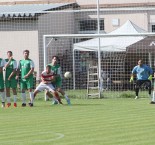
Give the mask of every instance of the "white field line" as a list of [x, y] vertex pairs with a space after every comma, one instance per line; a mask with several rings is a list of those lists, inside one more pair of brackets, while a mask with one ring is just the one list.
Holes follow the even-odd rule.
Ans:
[[[14, 139], [8, 140], [1, 140], [1, 144], [5, 144], [14, 143], [15, 144], [21, 142], [32, 142], [30, 143], [35, 142], [36, 144], [36, 142], [40, 143], [38, 142], [49, 142], [53, 141], [58, 140], [64, 137], [64, 134], [60, 133], [50, 132], [38, 132], [34, 133], [34, 136], [36, 136], [39, 138], [37, 139], [34, 137], [36, 139], [32, 140], [28, 140], [26, 137], [23, 141], [23, 139], [19, 140], [18, 138], [18, 140]], [[49, 139], [45, 138], [46, 139], [39, 139], [41, 135], [42, 138], [44, 134], [45, 135], [46, 134], [48, 134], [49, 136]], [[55, 136], [57, 136], [52, 138], [52, 136], [50, 136], [50, 135], [51, 134], [53, 134]], [[23, 136], [25, 135], [24, 133]], [[31, 135], [32, 137], [32, 134]], [[21, 135], [20, 136], [21, 138]]]

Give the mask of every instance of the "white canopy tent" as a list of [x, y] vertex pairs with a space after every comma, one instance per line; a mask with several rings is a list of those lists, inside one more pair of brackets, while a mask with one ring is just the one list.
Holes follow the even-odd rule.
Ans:
[[[145, 36], [120, 36], [116, 37], [108, 37], [100, 38], [100, 46], [102, 51], [125, 51], [127, 47], [145, 38], [143, 37]], [[136, 25], [134, 24], [129, 20], [126, 23], [119, 28], [109, 33], [109, 34], [113, 35], [120, 34], [133, 34], [143, 33], [147, 32]], [[93, 39], [78, 43], [75, 43], [74, 46], [73, 50], [86, 51], [97, 51], [98, 47], [98, 38], [94, 38], [96, 39]]]
[[[100, 38], [100, 47], [101, 51], [126, 51], [126, 47], [127, 47], [145, 38], [143, 36], [139, 36], [133, 37], [135, 36], [131, 36], [125, 37], [127, 36], [122, 36], [120, 37], [110, 37]], [[81, 51], [98, 51], [98, 38], [94, 38], [96, 39], [93, 39], [86, 41], [74, 44], [73, 52], [74, 51], [76, 50]]]
[[99, 43], [98, 38], [93, 39], [78, 43], [75, 43], [73, 47], [73, 78], [74, 90], [75, 88], [75, 60], [74, 55], [75, 51], [98, 51], [98, 46], [100, 45], [100, 49], [101, 51], [112, 52], [119, 52], [126, 51], [126, 48], [135, 43], [145, 38], [145, 36], [119, 36], [119, 34], [133, 34], [146, 33], [146, 31], [142, 29], [133, 23], [129, 20], [126, 23], [119, 28], [109, 33], [109, 34], [114, 35], [118, 34], [117, 38], [116, 36], [106, 37], [100, 38], [100, 44]]

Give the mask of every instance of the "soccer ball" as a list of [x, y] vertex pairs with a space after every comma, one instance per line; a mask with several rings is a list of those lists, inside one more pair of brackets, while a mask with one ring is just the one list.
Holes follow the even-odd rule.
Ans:
[[68, 79], [72, 77], [71, 72], [67, 71], [68, 72], [65, 72], [64, 76], [67, 80]]

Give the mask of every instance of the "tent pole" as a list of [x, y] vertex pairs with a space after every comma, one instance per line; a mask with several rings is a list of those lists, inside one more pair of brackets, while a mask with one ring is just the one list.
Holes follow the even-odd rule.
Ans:
[[99, 10], [100, 12], [99, 7], [99, 0], [97, 0], [97, 25], [98, 23], [97, 30], [98, 34], [100, 34], [100, 15]]
[[43, 35], [43, 41], [44, 53], [44, 70], [46, 68], [47, 60], [47, 50], [46, 47], [47, 49], [46, 44], [46, 37], [47, 36]]
[[148, 53], [149, 57], [149, 66], [152, 67], [152, 57], [150, 52]]
[[73, 50], [73, 88], [75, 91], [75, 62], [74, 49]]
[[[98, 85], [99, 89], [98, 87], [99, 92], [99, 98], [101, 98], [101, 85], [102, 87], [101, 82], [101, 60], [100, 51], [101, 53], [100, 46], [100, 36], [98, 39], [98, 67], [99, 73], [98, 71], [99, 75], [99, 76], [98, 80], [99, 78]], [[98, 34], [100, 34], [100, 17], [99, 10], [100, 12], [99, 5], [99, 0], [97, 0], [97, 21], [98, 27], [97, 31], [98, 29]]]

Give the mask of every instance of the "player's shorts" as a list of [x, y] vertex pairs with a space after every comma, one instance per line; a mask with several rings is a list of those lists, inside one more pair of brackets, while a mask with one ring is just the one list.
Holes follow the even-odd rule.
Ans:
[[0, 83], [0, 89], [4, 89], [4, 80], [1, 80]]
[[56, 80], [56, 82], [54, 83], [57, 88], [61, 88], [62, 84], [62, 80]]
[[20, 84], [21, 91], [23, 89], [32, 89], [33, 87], [33, 78], [29, 78], [29, 79], [24, 80], [26, 79], [21, 79]]
[[40, 83], [35, 90], [41, 91], [46, 90], [52, 92], [55, 90], [54, 86], [52, 84], [48, 84]]
[[5, 80], [5, 88], [9, 88], [16, 89], [17, 87], [17, 81], [14, 77], [13, 79], [7, 80]]

